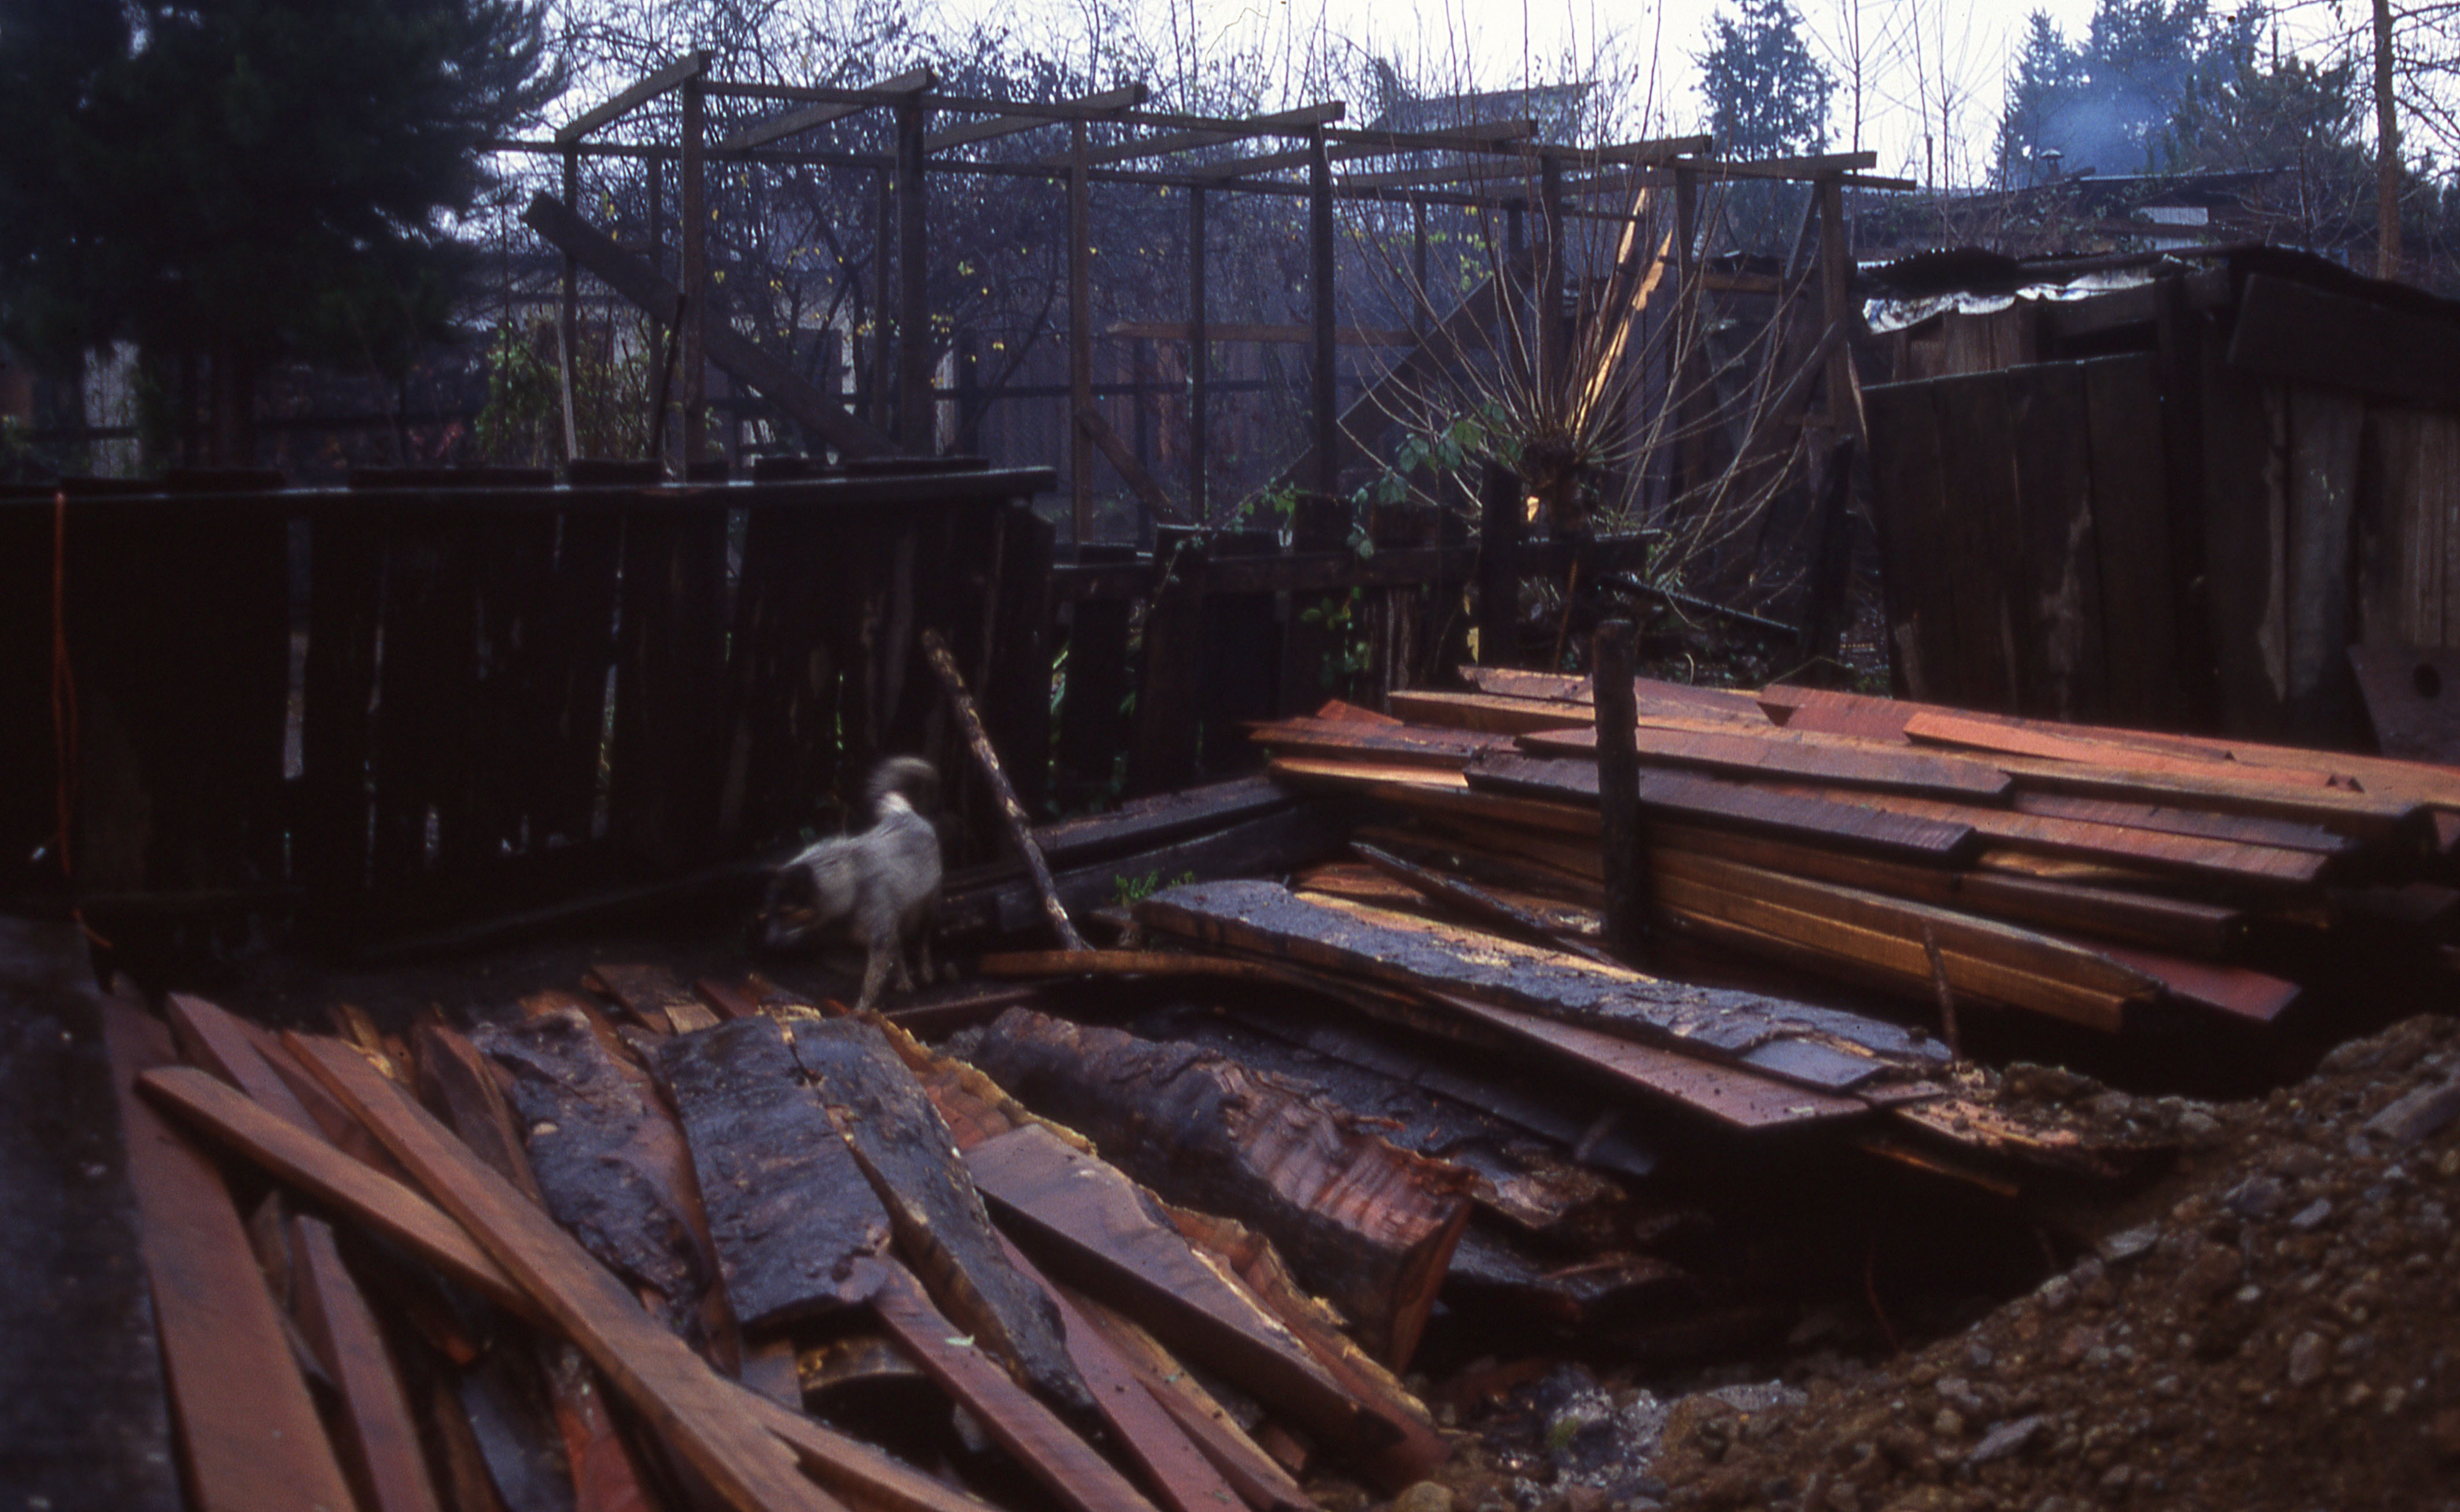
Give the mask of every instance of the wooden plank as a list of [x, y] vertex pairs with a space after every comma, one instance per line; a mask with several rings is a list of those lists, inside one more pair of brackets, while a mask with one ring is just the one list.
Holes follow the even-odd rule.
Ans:
[[156, 1325], [177, 1421], [187, 1492], [203, 1512], [331, 1512], [351, 1505], [351, 1493], [287, 1344], [286, 1334], [227, 1189], [215, 1166], [137, 1096], [136, 1081], [141, 1073], [171, 1066], [175, 1056], [168, 1030], [124, 1001], [105, 1000], [101, 1011], [129, 1175], [141, 1220], [140, 1247], [151, 1284]]
[[340, 1402], [340, 1448], [361, 1508], [369, 1512], [440, 1512], [441, 1505], [421, 1449], [418, 1425], [374, 1312], [345, 1268], [331, 1227], [304, 1215], [292, 1220], [293, 1286], [300, 1330], [334, 1386]]
[[1065, 1292], [1048, 1282], [1020, 1250], [1003, 1236], [1003, 1250], [1024, 1275], [1050, 1295], [1060, 1312], [1069, 1354], [1092, 1390], [1102, 1418], [1159, 1506], [1169, 1512], [1230, 1512], [1241, 1499], [1238, 1491], [1146, 1388], [1129, 1361]]
[[2121, 945], [2094, 946], [2116, 960], [2158, 980], [2171, 1000], [2209, 1009], [2232, 1018], [2259, 1024], [2271, 1024], [2300, 998], [2303, 991], [2298, 983], [2244, 967], [2187, 959], [2162, 952]]
[[[1971, 822], [1924, 817], [1907, 805], [1931, 802], [1880, 793], [1849, 795], [1825, 788], [1819, 796], [1783, 785], [1736, 783], [1669, 771], [1644, 772], [1641, 782], [1641, 806], [1653, 816], [1779, 835], [1900, 858], [1949, 865], [1970, 854], [1978, 843]], [[1594, 800], [1596, 770], [1593, 763], [1485, 753], [1465, 773], [1473, 788], [1544, 796], [1566, 801]]]
[[1586, 705], [1561, 701], [1418, 688], [1393, 689], [1387, 699], [1392, 713], [1415, 724], [1510, 735], [1540, 730], [1577, 728], [1593, 718]]
[[952, 1133], [878, 1027], [853, 1018], [797, 1024], [793, 1050], [886, 1212], [897, 1245], [922, 1275], [935, 1299], [1018, 1378], [1073, 1415], [1092, 1414], [1091, 1394], [1066, 1354], [1053, 1304], [1008, 1265], [999, 1250], [987, 1213], [965, 1168]]
[[1384, 765], [1419, 765], [1458, 769], [1481, 750], [1511, 748], [1512, 737], [1412, 725], [1376, 726], [1349, 721], [1304, 718], [1259, 724], [1250, 728], [1249, 739], [1274, 752], [1368, 761]]
[[1075, 1149], [1038, 1125], [1029, 1124], [975, 1144], [966, 1154], [967, 1168], [1005, 1224], [1058, 1275], [1135, 1318], [1178, 1353], [1206, 1365], [1241, 1389], [1332, 1438], [1346, 1438], [1354, 1428], [1359, 1407], [1240, 1283], [1202, 1262], [1169, 1222], [1150, 1193], [1100, 1158]]
[[1165, 534], [1156, 555], [1160, 576], [1150, 601], [1144, 626], [1144, 659], [1138, 674], [1133, 743], [1128, 753], [1127, 788], [1134, 794], [1184, 787], [1196, 776], [1198, 748], [1196, 694], [1203, 649], [1201, 630], [1207, 555], [1202, 539], [1195, 534]]
[[[2089, 414], [2082, 374], [2075, 364], [2052, 363], [2018, 367], [2005, 373], [2017, 487], [2017, 522], [2021, 550], [2015, 588], [2019, 649], [2030, 692], [2024, 712], [2064, 720], [2102, 713], [2108, 704], [2097, 522], [2092, 507], [2089, 471]], [[2131, 658], [2141, 651], [2130, 646], [2123, 654]]]
[[541, 1207], [545, 1204], [496, 1070], [463, 1034], [433, 1023], [420, 1025], [415, 1033], [415, 1085], [422, 1102], [453, 1130], [482, 1160]]
[[2355, 745], [2365, 734], [2357, 691], [2343, 652], [2360, 635], [2353, 601], [2356, 509], [2365, 408], [2355, 395], [2300, 387], [2291, 394], [2289, 412], [2287, 582], [2285, 680], [2286, 729], [2301, 743], [2334, 746]]
[[2328, 785], [2322, 774], [2232, 770], [2227, 760], [2167, 756], [2095, 741], [2081, 728], [2066, 735], [2040, 728], [1968, 718], [1943, 710], [1924, 710], [1910, 712], [1902, 728], [1909, 739], [1918, 742], [2096, 766], [2123, 766], [2133, 771], [2174, 771], [2195, 776], [2238, 777], [2244, 780], [2320, 788]]
[[525, 1292], [456, 1224], [413, 1189], [371, 1168], [264, 1109], [206, 1073], [190, 1067], [168, 1066], [146, 1072], [140, 1081], [146, 1094], [186, 1123], [297, 1190], [354, 1218], [486, 1299], [526, 1317], [536, 1313]]
[[2053, 792], [2019, 791], [2010, 803], [2018, 812], [2313, 851], [2327, 855], [2346, 854], [2360, 849], [2354, 839], [2321, 826], [2174, 805], [2136, 803]]
[[[1702, 770], [1728, 776], [1800, 778], [1844, 787], [1908, 792], [1973, 802], [2003, 798], [2014, 785], [2006, 775], [1984, 762], [1840, 744], [1814, 743], [1778, 731], [1768, 735], [1729, 735], [1702, 730], [1675, 730], [1650, 726], [1644, 720], [1636, 733], [1639, 758], [1646, 765]], [[1548, 755], [1592, 756], [1598, 744], [1595, 729], [1542, 730], [1518, 738], [1521, 748]]]
[[1940, 428], [1941, 589], [1956, 598], [1955, 640], [1942, 648], [1950, 663], [1927, 667], [1929, 698], [1969, 706], [2007, 709], [2027, 705], [2018, 644], [2020, 630], [2010, 590], [2023, 579], [2023, 551], [2006, 377], [1993, 372], [1940, 380], [1934, 387]]
[[741, 1512], [837, 1512], [839, 1503], [803, 1477], [784, 1444], [739, 1406], [750, 1395], [723, 1380], [657, 1322], [550, 1217], [470, 1155], [401, 1091], [344, 1045], [292, 1036], [285, 1040], [343, 1102], [352, 1108], [536, 1302], [538, 1308], [588, 1354], [612, 1385], [723, 1503]]
[[2460, 343], [2460, 322], [2438, 310], [2429, 313], [2407, 304], [2322, 287], [2281, 275], [2258, 272], [2247, 277], [2228, 350], [2229, 366], [2248, 373], [2437, 406], [2460, 405], [2460, 361], [2454, 360], [2454, 343]]
[[319, 1124], [290, 1086], [275, 1073], [239, 1020], [209, 1001], [175, 992], [165, 997], [165, 1018], [185, 1059], [222, 1078], [266, 1110], [312, 1136], [325, 1137]]
[[1089, 1293], [1060, 1293], [1111, 1345], [1152, 1399], [1170, 1417], [1254, 1512], [1306, 1512], [1317, 1503], [1148, 1333]]
[[861, 1262], [851, 1284], [864, 1292], [883, 1324], [919, 1364], [950, 1396], [966, 1408], [1023, 1468], [1074, 1512], [1154, 1512], [1151, 1504], [1105, 1460], [972, 1343], [958, 1336], [950, 1321], [936, 1311], [919, 1283], [901, 1267], [876, 1259]]
[[736, 1322], [748, 1332], [838, 1312], [844, 1304], [838, 1292], [859, 1259], [883, 1253], [889, 1241], [888, 1215], [817, 1101], [801, 1082], [783, 1027], [768, 1017], [751, 1017], [668, 1040], [657, 1048], [656, 1070], [680, 1118], [707, 1210], [718, 1267]]
[[2089, 712], [2119, 724], [2174, 726], [2180, 721], [2171, 525], [2155, 359], [2148, 355], [2097, 359], [2076, 365], [2084, 383], [2092, 528], [2098, 554], [2100, 630], [2104, 650], [2105, 704]]
[[688, 1034], [716, 1025], [717, 1018], [668, 967], [653, 963], [616, 964], [603, 962], [592, 965], [583, 978], [586, 986], [619, 1004], [637, 1020], [658, 1033]]
[[1368, 1352], [1404, 1364], [1413, 1351], [1439, 1287], [1444, 1262], [1469, 1215], [1466, 1171], [1401, 1150], [1364, 1127], [1354, 1116], [1308, 1089], [1185, 1046], [1156, 1044], [1113, 1029], [1073, 1025], [1019, 1008], [996, 1019], [970, 1059], [1028, 1106], [1080, 1132], [1165, 1199], [1235, 1216], [1273, 1240], [1308, 1285], [1343, 1308]]
[[1945, 1052], [1875, 1020], [1751, 993], [1679, 984], [1481, 934], [1454, 930], [1368, 908], [1324, 900], [1301, 901], [1270, 883], [1236, 882], [1177, 887], [1142, 902], [1138, 919], [1167, 933], [1278, 958], [1293, 959], [1411, 990], [1465, 996], [1703, 1058], [1735, 1062], [1777, 1040], [1811, 1039], [1855, 1046], [1863, 1059], [1884, 1062], [1879, 1069], [1914, 1074]]

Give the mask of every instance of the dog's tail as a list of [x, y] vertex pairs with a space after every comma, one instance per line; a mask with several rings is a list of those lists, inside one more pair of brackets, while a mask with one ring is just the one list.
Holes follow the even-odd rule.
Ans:
[[903, 795], [918, 810], [927, 808], [938, 788], [939, 773], [931, 764], [918, 757], [902, 756], [883, 761], [871, 774], [866, 789], [866, 797], [876, 814], [890, 795]]

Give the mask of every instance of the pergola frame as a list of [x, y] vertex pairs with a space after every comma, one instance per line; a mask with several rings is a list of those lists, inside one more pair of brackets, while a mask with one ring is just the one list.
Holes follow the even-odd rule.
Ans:
[[[561, 157], [564, 206], [575, 207], [583, 156], [680, 162], [683, 454], [696, 458], [704, 448], [708, 339], [706, 174], [711, 161], [865, 169], [880, 174], [882, 201], [895, 200], [896, 446], [920, 455], [932, 449], [929, 329], [925, 178], [934, 172], [1062, 180], [1068, 187], [1071, 514], [1078, 542], [1091, 536], [1092, 453], [1103, 452], [1147, 503], [1167, 510], [1167, 498], [1092, 404], [1090, 191], [1096, 182], [1178, 189], [1189, 194], [1190, 502], [1198, 519], [1204, 513], [1207, 321], [1205, 266], [1207, 198], [1216, 191], [1307, 199], [1309, 209], [1311, 487], [1335, 494], [1344, 455], [1337, 400], [1334, 204], [1344, 200], [1413, 205], [1422, 269], [1428, 207], [1506, 208], [1516, 229], [1535, 198], [1544, 235], [1537, 313], [1540, 386], [1561, 361], [1563, 227], [1571, 219], [1627, 220], [1629, 212], [1581, 206], [1582, 196], [1671, 187], [1676, 204], [1678, 297], [1698, 279], [1698, 185], [1741, 178], [1810, 181], [1815, 190], [1824, 323], [1843, 319], [1852, 271], [1841, 218], [1842, 189], [1912, 190], [1911, 181], [1869, 176], [1871, 152], [1757, 162], [1715, 160], [1704, 135], [1586, 148], [1538, 141], [1535, 119], [1414, 133], [1343, 128], [1347, 106], [1337, 101], [1238, 119], [1143, 110], [1149, 92], [1140, 84], [1053, 103], [943, 95], [927, 68], [858, 89], [732, 83], [709, 78], [709, 53], [692, 52], [643, 78], [541, 140], [496, 139], [491, 149]], [[885, 154], [800, 150], [777, 145], [804, 132], [874, 110], [892, 115], [895, 150]], [[591, 141], [592, 136], [668, 93], [682, 95], [676, 144]], [[1027, 162], [989, 162], [949, 155], [973, 143], [1065, 126], [1068, 148]], [[716, 144], [708, 140], [706, 101], [712, 96], [792, 107]], [[1338, 175], [1336, 164], [1421, 153], [1458, 154], [1455, 162], [1423, 168]], [[577, 261], [567, 244], [561, 292], [566, 385], [578, 321]], [[1284, 145], [1222, 160], [1189, 160], [1187, 153], [1269, 139]], [[1849, 388], [1841, 342], [1832, 359], [1832, 394]], [[1094, 146], [1092, 127], [1134, 130], [1130, 140]], [[1121, 167], [1158, 158], [1166, 167]]]

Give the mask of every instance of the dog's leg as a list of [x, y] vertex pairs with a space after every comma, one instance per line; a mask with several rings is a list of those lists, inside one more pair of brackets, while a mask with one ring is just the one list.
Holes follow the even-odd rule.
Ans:
[[[856, 1007], [859, 1012], [875, 1007], [886, 981], [890, 965], [896, 960], [893, 949], [884, 950], [876, 941], [868, 951], [862, 986]], [[902, 962], [896, 962], [900, 976], [903, 975]]]

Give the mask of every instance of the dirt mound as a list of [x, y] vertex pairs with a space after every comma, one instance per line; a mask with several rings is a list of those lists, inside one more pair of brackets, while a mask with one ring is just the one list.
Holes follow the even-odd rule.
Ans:
[[2175, 1171], [2132, 1202], [2096, 1218], [2092, 1253], [1970, 1329], [1867, 1372], [1797, 1381], [1799, 1399], [1752, 1410], [1713, 1394], [1685, 1397], [1665, 1415], [1639, 1506], [1794, 1509], [1999, 1508], [2059, 1512], [2109, 1506], [2264, 1509], [2460, 1507], [2460, 1252], [2450, 1212], [2460, 1202], [2460, 1024], [2417, 1018], [2332, 1052], [2310, 1080], [2257, 1102], [2194, 1109], [2188, 1149]]

